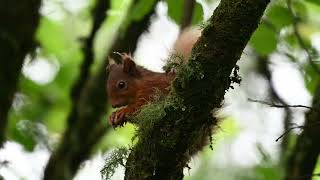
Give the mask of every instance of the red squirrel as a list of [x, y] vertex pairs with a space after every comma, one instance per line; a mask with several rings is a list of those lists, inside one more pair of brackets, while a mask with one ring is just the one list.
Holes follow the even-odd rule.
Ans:
[[[109, 99], [113, 108], [122, 108], [112, 113], [112, 114], [109, 118], [109, 123], [114, 127], [119, 125], [122, 126], [126, 122], [126, 118], [136, 112], [152, 98], [157, 89], [165, 95], [169, 93], [171, 81], [175, 78], [175, 72], [163, 73], [153, 72], [142, 67], [143, 66], [136, 65], [132, 57], [125, 53], [116, 53], [121, 56], [122, 64], [115, 64], [109, 58], [109, 64], [107, 68], [109, 72], [109, 75], [107, 81], [107, 91]], [[174, 45], [174, 48], [172, 54], [177, 54], [186, 60], [190, 57], [192, 48], [195, 43], [200, 36], [200, 30], [196, 30], [195, 28], [187, 28], [180, 34]]]

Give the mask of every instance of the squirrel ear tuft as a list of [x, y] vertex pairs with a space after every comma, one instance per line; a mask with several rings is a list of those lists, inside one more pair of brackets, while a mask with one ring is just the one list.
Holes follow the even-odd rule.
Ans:
[[124, 53], [120, 55], [122, 56], [121, 57], [123, 61], [123, 71], [128, 74], [135, 76], [139, 76], [140, 74], [136, 66], [136, 65], [131, 56], [125, 53]]
[[116, 64], [123, 64], [124, 59], [126, 54], [124, 53], [114, 52], [113, 51], [111, 55], [118, 55], [116, 56], [112, 56], [114, 57], [113, 60], [115, 63]]
[[116, 64], [115, 60], [113, 58], [109, 57], [108, 58], [108, 65], [106, 66], [106, 70], [107, 72], [110, 71], [110, 67], [115, 64]]
[[112, 58], [109, 56], [108, 59], [108, 66], [115, 64], [116, 64], [116, 61]]

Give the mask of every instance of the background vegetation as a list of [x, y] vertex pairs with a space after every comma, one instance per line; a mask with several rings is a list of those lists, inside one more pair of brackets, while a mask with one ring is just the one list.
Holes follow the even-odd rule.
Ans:
[[[40, 1], [34, 1], [28, 6], [19, 1], [21, 15], [11, 10], [17, 6], [3, 1], [0, 10], [4, 8], [2, 18], [11, 16], [11, 21], [5, 20], [0, 27], [1, 66], [0, 71], [1, 93], [0, 122], [5, 141], [0, 138], [3, 147], [0, 151], [0, 175], [5, 179], [46, 179], [98, 178], [103, 178], [99, 174], [105, 163], [103, 159], [110, 159], [110, 153], [113, 149], [132, 146], [132, 137], [136, 129], [133, 125], [128, 125], [124, 128], [114, 130], [108, 126], [107, 119], [112, 109], [108, 105], [105, 90], [105, 67], [108, 54], [113, 51], [126, 52], [135, 52], [136, 62], [157, 71], [166, 58], [179, 30], [191, 24], [202, 28], [207, 26], [206, 22], [219, 2], [214, 0], [195, 1], [191, 8], [186, 5], [190, 1], [176, 0], [168, 0], [159, 2], [155, 0], [66, 0], [43, 0], [39, 8]], [[233, 84], [234, 88], [226, 92], [225, 108], [222, 112], [224, 118], [213, 136], [213, 150], [207, 147], [190, 162], [191, 170], [185, 169], [185, 179], [261, 179], [265, 180], [282, 179], [320, 179], [320, 163], [318, 162], [320, 147], [318, 140], [320, 136], [320, 75], [320, 2], [316, 0], [279, 0], [270, 3], [257, 29], [251, 38], [238, 63], [242, 80], [241, 85]], [[12, 104], [7, 116], [3, 116], [6, 108], [7, 98], [13, 96]], [[123, 170], [118, 168], [113, 179], [123, 178]], [[16, 40], [19, 51], [12, 50]], [[147, 46], [159, 47], [150, 52]], [[34, 40], [25, 38], [34, 36]], [[153, 61], [158, 62], [156, 68]], [[17, 62], [16, 67], [11, 65]], [[88, 166], [94, 167], [91, 171]]]

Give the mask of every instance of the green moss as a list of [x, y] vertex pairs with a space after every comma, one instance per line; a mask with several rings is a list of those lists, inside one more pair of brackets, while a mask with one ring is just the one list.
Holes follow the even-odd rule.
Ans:
[[183, 111], [186, 109], [182, 102], [182, 99], [179, 98], [172, 93], [170, 94], [166, 97], [159, 91], [155, 93], [155, 94], [151, 101], [142, 107], [138, 113], [131, 117], [129, 121], [137, 125], [137, 128], [135, 137], [149, 139], [147, 138], [151, 138], [148, 135], [152, 134], [152, 130], [160, 123], [162, 123], [163, 119], [166, 119], [167, 113], [168, 108], [172, 108], [172, 106], [175, 110], [179, 109]]
[[163, 68], [163, 69], [165, 72], [169, 72], [176, 69], [181, 66], [183, 65], [184, 61], [183, 56], [180, 54], [171, 54], [167, 61], [166, 65]]
[[[140, 111], [132, 117], [131, 117], [130, 121], [137, 125], [141, 128], [144, 126], [152, 126], [152, 125], [155, 121], [159, 120], [165, 116], [164, 108], [166, 103], [165, 100], [165, 98], [158, 92], [157, 91], [155, 95], [152, 100], [153, 101], [151, 101], [142, 107]], [[156, 115], [158, 116], [153, 116]]]
[[110, 179], [114, 173], [116, 168], [120, 165], [123, 165], [121, 166], [125, 167], [125, 162], [128, 156], [128, 149], [124, 147], [122, 147], [113, 151], [109, 157], [105, 160], [106, 162], [102, 170], [100, 171], [103, 179], [106, 180]]
[[203, 22], [199, 24], [199, 27], [202, 29], [204, 29], [211, 25], [212, 24], [208, 21], [203, 21]]

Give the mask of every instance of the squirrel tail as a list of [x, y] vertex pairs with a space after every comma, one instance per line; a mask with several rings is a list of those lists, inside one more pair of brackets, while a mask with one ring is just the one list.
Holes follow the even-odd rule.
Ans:
[[200, 36], [201, 35], [201, 31], [199, 28], [195, 27], [188, 27], [184, 29], [183, 29], [180, 34], [175, 43], [174, 46], [172, 54], [175, 54], [183, 57], [184, 60], [186, 60], [190, 58], [191, 53], [193, 45], [194, 45]]

